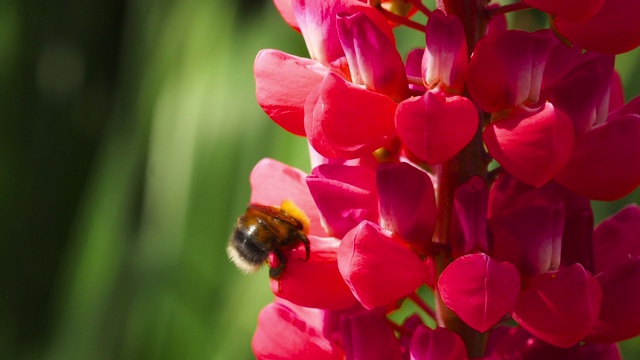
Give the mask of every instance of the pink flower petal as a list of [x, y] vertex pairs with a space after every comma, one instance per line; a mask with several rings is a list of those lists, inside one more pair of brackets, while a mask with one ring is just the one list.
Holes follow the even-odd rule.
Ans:
[[[335, 359], [342, 359], [343, 355], [339, 348], [332, 345], [327, 339], [323, 337], [321, 329], [307, 322], [292, 309], [281, 303], [270, 303], [263, 309], [258, 317], [258, 324], [252, 340], [252, 348], [257, 359], [272, 359], [276, 358], [289, 359], [310, 359], [314, 360]], [[317, 316], [323, 316], [319, 312]]]
[[290, 200], [306, 214], [310, 221], [310, 235], [326, 236], [326, 232], [322, 226], [320, 214], [317, 208], [306, 183], [306, 174], [302, 171], [272, 159], [266, 158], [258, 162], [253, 169], [250, 176], [251, 186], [252, 190], [250, 202], [270, 206], [280, 206], [284, 200]]
[[411, 360], [467, 360], [467, 351], [464, 343], [460, 337], [455, 333], [442, 327], [439, 327], [433, 330], [424, 325], [420, 325], [415, 329], [411, 342], [411, 346], [409, 351]]
[[515, 267], [507, 262], [499, 262], [482, 253], [477, 253], [460, 257], [447, 266], [442, 273], [438, 282], [438, 289], [444, 303], [450, 308], [466, 323], [471, 327], [481, 332], [485, 332], [498, 322], [505, 314], [511, 311], [516, 302], [520, 289], [520, 277]]
[[336, 158], [351, 159], [364, 156], [387, 144], [395, 136], [394, 116], [397, 103], [383, 95], [366, 90], [359, 86], [347, 82], [336, 75], [329, 73], [324, 79], [321, 85], [309, 96], [305, 105], [305, 127], [307, 136], [311, 144], [317, 152], [328, 158]]
[[421, 97], [416, 97], [403, 101], [398, 107], [396, 113], [396, 125], [399, 136], [407, 148], [416, 155], [430, 164], [441, 164], [455, 155], [466, 145], [470, 142], [477, 130], [478, 124], [478, 117], [476, 108], [467, 98], [460, 96], [446, 96], [442, 93], [428, 91]]
[[[383, 94], [398, 102], [404, 100], [408, 95], [408, 85], [403, 62], [401, 56], [397, 51], [394, 43], [363, 13], [359, 12], [352, 15], [338, 13], [337, 26], [338, 32], [349, 66], [352, 82], [365, 85], [368, 90]], [[376, 58], [375, 62], [370, 60]]]
[[489, 152], [500, 164], [505, 170], [522, 182], [535, 186], [540, 186], [546, 183], [558, 173], [568, 161], [573, 147], [573, 127], [570, 119], [562, 112], [554, 108], [552, 104], [546, 103], [543, 109], [533, 114], [523, 113], [517, 113], [506, 119], [495, 121], [485, 128], [482, 136]]
[[[595, 122], [600, 107], [604, 108], [604, 118], [608, 112], [608, 97], [614, 66], [614, 56], [594, 53], [588, 53], [581, 56], [571, 69], [559, 79], [552, 83], [546, 81], [543, 85], [542, 97], [553, 104], [557, 108], [570, 117], [573, 123], [575, 135], [581, 135], [590, 130]], [[561, 62], [567, 62], [566, 58], [556, 59]], [[567, 48], [564, 44], [556, 46]]]
[[358, 302], [353, 296], [349, 288], [342, 278], [338, 269], [337, 254], [340, 241], [334, 238], [324, 238], [309, 236], [311, 246], [309, 259], [305, 261], [305, 250], [301, 247], [286, 254], [286, 267], [279, 279], [270, 279], [270, 285], [274, 294], [295, 304], [306, 307], [328, 309], [342, 309], [353, 305]]
[[340, 238], [364, 220], [378, 222], [378, 199], [375, 172], [364, 166], [351, 166], [331, 164], [316, 166], [306, 181], [317, 205], [325, 220], [331, 235]]
[[602, 298], [602, 290], [596, 278], [594, 277], [579, 264], [575, 264], [558, 271], [539, 275], [526, 291], [520, 297], [513, 312], [513, 318], [522, 326], [537, 337], [555, 346], [567, 348], [577, 343], [587, 334], [595, 322], [597, 318]]
[[486, 235], [487, 229], [487, 209], [489, 192], [483, 179], [475, 175], [469, 182], [458, 187], [454, 193], [454, 205], [450, 229], [450, 233], [453, 256], [456, 258], [479, 250], [484, 252], [488, 251], [487, 239]]
[[338, 259], [340, 272], [353, 293], [365, 308], [369, 309], [391, 303], [409, 294], [425, 282], [427, 275], [427, 269], [418, 256], [398, 243], [393, 236], [376, 225], [365, 221], [345, 235], [340, 245]]
[[433, 88], [439, 86], [449, 93], [462, 94], [464, 87], [467, 73], [468, 61], [468, 57], [467, 46], [463, 26], [457, 16], [448, 16], [439, 10], [435, 10], [430, 16], [426, 28], [426, 47], [422, 63], [422, 71], [423, 79], [428, 88]]
[[551, 15], [571, 21], [583, 21], [594, 15], [600, 8], [605, 1], [606, 0], [524, 0], [522, 1], [534, 7]]
[[595, 267], [596, 273], [601, 272], [614, 267], [632, 257], [640, 257], [640, 208], [637, 204], [633, 204], [626, 207], [618, 213], [602, 222], [594, 231], [594, 243]]
[[611, 81], [611, 85], [609, 97], [609, 112], [612, 112], [620, 108], [625, 104], [624, 93], [621, 77], [617, 71], [614, 71]]
[[[407, 53], [406, 64], [406, 75], [415, 78], [419, 78], [422, 76], [421, 73], [422, 60], [424, 55], [425, 50], [419, 48], [411, 50]], [[409, 83], [409, 89], [414, 93], [424, 93], [427, 89], [422, 85], [418, 85], [414, 83]]]
[[595, 127], [591, 131], [576, 139], [575, 146], [567, 164], [554, 178], [561, 185], [577, 193], [592, 199], [610, 201], [618, 199], [630, 193], [640, 184], [640, 144], [640, 115], [627, 115], [607, 121]]
[[311, 58], [317, 60], [326, 66], [341, 70], [344, 52], [337, 33], [336, 20], [337, 14], [343, 12], [354, 13], [359, 11], [365, 13], [390, 40], [394, 41], [393, 33], [384, 16], [374, 8], [361, 1], [355, 0], [292, 0], [292, 6], [302, 34], [305, 40]]
[[274, 4], [280, 14], [287, 24], [299, 32], [299, 26], [295, 17], [292, 6], [292, 0], [274, 0]]
[[640, 3], [636, 0], [606, 0], [597, 13], [585, 21], [581, 22], [573, 22], [559, 17], [555, 21], [555, 29], [576, 46], [597, 52], [615, 54], [626, 52], [640, 45], [640, 23], [637, 19], [637, 15], [640, 11]]
[[493, 256], [500, 261], [509, 261], [517, 267], [521, 274], [528, 276], [537, 275], [552, 270], [556, 270], [560, 266], [563, 228], [565, 217], [565, 210], [561, 199], [555, 196], [544, 196], [544, 192], [539, 192], [540, 198], [538, 203], [526, 205], [493, 214], [489, 221], [493, 236]]
[[612, 343], [624, 340], [640, 335], [640, 289], [640, 256], [622, 262], [617, 266], [608, 269], [596, 276], [602, 288], [602, 303], [597, 321], [593, 327], [590, 334], [585, 341]]
[[291, 55], [275, 50], [261, 50], [255, 59], [254, 68], [257, 100], [259, 104], [271, 119], [286, 130], [296, 135], [305, 136], [304, 121], [304, 105], [311, 90], [318, 86], [321, 82], [328, 69], [323, 66], [316, 61]]
[[424, 255], [430, 247], [435, 227], [436, 205], [433, 184], [428, 174], [406, 163], [381, 163], [377, 171], [377, 182], [379, 197], [381, 222], [384, 227], [392, 231]]
[[470, 60], [468, 78], [468, 90], [477, 105], [484, 110], [492, 113], [511, 108], [518, 105], [528, 105], [538, 103], [541, 83], [546, 59], [552, 43], [553, 35], [547, 31], [541, 31], [533, 33], [513, 30], [504, 32], [488, 34], [479, 41]]
[[347, 315], [342, 317], [341, 324], [342, 341], [345, 351], [346, 359], [378, 359], [401, 360], [403, 359], [401, 346], [393, 331], [388, 325], [384, 316], [380, 315], [375, 312], [366, 311], [362, 311]]

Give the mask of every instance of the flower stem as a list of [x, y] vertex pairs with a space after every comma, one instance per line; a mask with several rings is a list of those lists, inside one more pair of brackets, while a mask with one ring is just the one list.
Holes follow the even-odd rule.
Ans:
[[436, 314], [434, 310], [426, 303], [424, 301], [420, 296], [415, 293], [411, 293], [408, 297], [410, 299], [419, 307], [426, 313], [435, 321], [436, 319]]
[[491, 17], [501, 14], [523, 10], [524, 10], [532, 8], [531, 6], [521, 1], [522, 2], [518, 2], [498, 7], [487, 9], [487, 14]]
[[[478, 128], [474, 137], [469, 144], [454, 157], [437, 168], [436, 174], [438, 187], [436, 197], [438, 208], [436, 230], [434, 241], [441, 244], [447, 245], [451, 244], [449, 230], [452, 214], [455, 190], [461, 185], [465, 184], [474, 176], [485, 178], [487, 170], [487, 164], [481, 135], [482, 121], [479, 121]], [[438, 4], [447, 14], [457, 16], [463, 24], [469, 55], [473, 52], [476, 44], [485, 33], [489, 18], [486, 12], [486, 0], [439, 0]], [[450, 309], [445, 305], [440, 296], [436, 293], [436, 320], [439, 326], [442, 326], [457, 333], [464, 341], [470, 358], [483, 357], [485, 351], [487, 336], [471, 328], [465, 323]], [[437, 278], [454, 259], [450, 250], [437, 253], [434, 257]], [[479, 119], [485, 119], [485, 114], [479, 110]]]
[[383, 8], [377, 9], [389, 20], [396, 23], [401, 24], [413, 29], [423, 32], [425, 32], [425, 28], [426, 26], [416, 22], [408, 19], [402, 16], [397, 15]]
[[410, 3], [417, 9], [423, 13], [428, 17], [430, 16], [432, 11], [427, 8], [422, 2], [422, 0], [409, 0]]

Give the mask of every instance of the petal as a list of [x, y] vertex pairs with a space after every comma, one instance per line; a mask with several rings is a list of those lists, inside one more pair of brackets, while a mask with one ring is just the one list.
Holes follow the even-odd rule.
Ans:
[[375, 172], [364, 166], [350, 166], [334, 164], [316, 166], [307, 178], [307, 183], [317, 205], [326, 222], [331, 235], [340, 239], [350, 230], [364, 220], [378, 222], [378, 199]]
[[471, 327], [481, 332], [485, 332], [498, 322], [505, 314], [511, 311], [516, 302], [520, 289], [520, 277], [515, 267], [507, 262], [499, 262], [482, 253], [464, 255], [450, 263], [442, 273], [438, 282], [438, 290], [444, 303], [450, 308], [466, 323]]
[[467, 98], [460, 96], [446, 96], [442, 93], [428, 91], [421, 97], [416, 97], [403, 101], [398, 107], [396, 113], [396, 125], [399, 136], [408, 149], [416, 155], [430, 164], [441, 164], [455, 155], [470, 142], [477, 130], [478, 124], [478, 117], [476, 108]]
[[595, 200], [602, 200], [609, 201], [618, 199], [628, 194], [640, 184], [640, 141], [640, 115], [626, 115], [608, 121], [595, 127], [583, 136], [576, 138], [574, 149], [565, 167], [553, 178], [561, 185], [577, 193]]
[[[425, 49], [414, 49], [407, 52], [406, 63], [406, 75], [410, 77], [416, 78], [420, 78], [422, 76], [421, 73], [422, 59], [424, 55]], [[409, 89], [414, 93], [424, 93], [427, 89], [422, 85], [418, 85], [414, 83], [409, 83]]]
[[299, 32], [299, 26], [295, 17], [292, 6], [292, 0], [274, 0], [275, 7], [276, 7], [280, 14], [287, 24]]
[[429, 89], [439, 85], [449, 93], [461, 94], [464, 89], [464, 83], [466, 79], [468, 63], [468, 57], [467, 46], [463, 26], [459, 19], [455, 16], [448, 16], [439, 10], [435, 10], [430, 16], [426, 28], [426, 47], [422, 63], [422, 78]]
[[454, 205], [450, 230], [450, 234], [453, 256], [456, 258], [479, 250], [484, 251], [488, 251], [487, 239], [486, 235], [487, 229], [487, 209], [489, 192], [483, 179], [475, 175], [469, 182], [458, 187], [454, 193]]
[[513, 312], [513, 318], [523, 327], [537, 337], [555, 346], [567, 348], [575, 344], [585, 336], [596, 321], [600, 307], [602, 296], [602, 290], [596, 278], [594, 277], [579, 264], [575, 264], [557, 271], [540, 275], [520, 297]]
[[306, 214], [310, 221], [310, 235], [326, 236], [326, 232], [322, 226], [320, 214], [317, 208], [306, 183], [306, 174], [302, 171], [275, 160], [269, 158], [265, 158], [258, 162], [252, 171], [250, 177], [250, 181], [252, 190], [250, 203], [254, 203], [271, 206], [280, 206], [284, 200], [290, 200]]
[[526, 105], [538, 103], [541, 83], [546, 59], [552, 43], [553, 35], [547, 31], [539, 31], [534, 33], [512, 30], [504, 32], [488, 34], [479, 41], [470, 60], [468, 78], [468, 90], [471, 96], [479, 107], [488, 112], [496, 112], [522, 104]]
[[500, 164], [505, 170], [522, 182], [535, 186], [540, 186], [546, 183], [558, 173], [568, 161], [573, 147], [573, 127], [570, 119], [550, 103], [546, 103], [543, 109], [533, 114], [519, 112], [506, 119], [495, 121], [485, 128], [483, 135], [483, 139], [489, 152]]
[[[508, 210], [498, 214], [493, 214], [489, 220], [493, 241], [493, 256], [500, 261], [508, 261], [517, 266], [518, 270], [524, 275], [531, 276], [558, 269], [560, 263], [563, 229], [565, 214], [564, 207], [560, 199], [554, 196], [550, 196], [545, 199], [545, 203], [531, 204]], [[545, 195], [540, 192], [541, 197]]]
[[408, 85], [403, 62], [393, 42], [363, 13], [359, 12], [352, 15], [344, 14], [338, 14], [337, 25], [338, 32], [349, 66], [352, 82], [364, 85], [369, 90], [383, 94], [398, 102], [408, 97]]
[[407, 163], [381, 163], [377, 171], [377, 184], [379, 193], [380, 213], [382, 226], [392, 231], [409, 244], [423, 254], [427, 252], [430, 246], [435, 227], [436, 206], [434, 189], [431, 179], [427, 173]]
[[[545, 81], [543, 88], [542, 97], [571, 118], [573, 123], [576, 136], [581, 135], [590, 130], [596, 120], [599, 108], [606, 99], [607, 103], [605, 109], [608, 110], [608, 98], [614, 66], [614, 56], [594, 53], [588, 53], [579, 57], [575, 65], [569, 69], [563, 76], [552, 83]], [[556, 59], [561, 62], [567, 62], [566, 58]], [[563, 44], [556, 47], [567, 47]]]
[[276, 358], [299, 359], [313, 359], [317, 360], [330, 359], [341, 359], [343, 355], [340, 350], [334, 347], [327, 339], [322, 336], [322, 330], [305, 321], [292, 309], [281, 303], [271, 303], [262, 309], [258, 317], [258, 324], [252, 340], [252, 348], [255, 355], [258, 359], [272, 359]]
[[593, 327], [590, 334], [585, 340], [587, 341], [613, 343], [631, 338], [640, 335], [640, 293], [640, 258], [628, 259], [617, 266], [608, 269], [596, 276], [602, 288], [602, 303], [597, 321]]
[[327, 158], [339, 158], [350, 159], [362, 157], [387, 144], [395, 136], [394, 116], [397, 105], [394, 101], [383, 95], [366, 90], [357, 85], [351, 84], [334, 74], [329, 73], [324, 79], [320, 87], [309, 96], [305, 105], [305, 127], [308, 139], [316, 151]]
[[640, 44], [640, 23], [637, 19], [637, 15], [640, 11], [640, 2], [633, 0], [606, 0], [597, 13], [585, 21], [581, 22], [574, 22], [560, 18], [556, 18], [554, 26], [556, 31], [577, 46], [583, 48], [601, 53], [618, 54], [631, 50]]
[[326, 66], [339, 69], [341, 60], [344, 56], [344, 52], [338, 36], [336, 25], [336, 14], [343, 12], [354, 13], [360, 11], [365, 13], [390, 40], [394, 41], [393, 33], [385, 17], [374, 8], [358, 0], [292, 0], [293, 10], [306, 43], [311, 58], [319, 61]]
[[412, 337], [410, 349], [410, 360], [467, 360], [467, 351], [464, 343], [460, 337], [455, 333], [442, 327], [438, 327], [433, 330], [423, 325], [421, 325], [416, 328]]
[[270, 279], [270, 285], [274, 294], [295, 304], [306, 307], [328, 309], [342, 309], [353, 305], [357, 302], [338, 271], [337, 254], [340, 241], [334, 238], [324, 238], [309, 236], [309, 240], [311, 244], [310, 258], [305, 262], [305, 250], [301, 248], [296, 249], [286, 254], [286, 267], [279, 279]]
[[328, 69], [313, 60], [298, 57], [275, 50], [262, 50], [257, 55], [254, 65], [254, 72], [256, 84], [256, 94], [258, 103], [271, 119], [286, 130], [296, 135], [305, 136], [304, 121], [304, 105], [309, 94], [322, 80]]
[[377, 359], [402, 360], [402, 350], [400, 344], [393, 331], [388, 325], [385, 318], [374, 312], [362, 311], [343, 317], [341, 322], [342, 336], [342, 342], [344, 346], [347, 359]]
[[605, 1], [606, 0], [523, 0], [523, 2], [528, 4], [551, 15], [571, 21], [583, 21], [594, 15], [600, 8]]
[[611, 217], [602, 222], [594, 231], [594, 248], [596, 273], [601, 272], [614, 267], [632, 257], [640, 257], [640, 208], [637, 204], [633, 204], [626, 207]]
[[369, 309], [391, 303], [416, 290], [427, 279], [427, 269], [418, 256], [398, 243], [389, 233], [384, 231], [378, 226], [372, 223], [365, 221], [345, 235], [340, 245], [338, 259], [340, 272], [353, 293], [365, 308]]

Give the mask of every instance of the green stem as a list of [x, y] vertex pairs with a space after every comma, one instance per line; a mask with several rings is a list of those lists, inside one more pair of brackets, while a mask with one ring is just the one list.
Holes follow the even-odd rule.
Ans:
[[[453, 208], [454, 192], [461, 185], [465, 184], [474, 176], [486, 177], [487, 166], [481, 134], [482, 126], [482, 121], [479, 121], [477, 132], [473, 139], [461, 152], [438, 168], [436, 173], [438, 190], [437, 194], [438, 212], [435, 237], [434, 241], [447, 245], [451, 244], [449, 229]], [[438, 7], [447, 14], [457, 16], [462, 22], [465, 32], [469, 54], [471, 54], [476, 44], [485, 33], [488, 19], [485, 9], [488, 1], [480, 0], [438, 0]], [[450, 309], [443, 302], [440, 296], [436, 293], [436, 313], [438, 325], [444, 327], [457, 333], [464, 341], [470, 358], [480, 357], [484, 356], [487, 338], [487, 333], [483, 334], [471, 328], [465, 323]], [[454, 260], [450, 251], [438, 253], [434, 259], [437, 277]], [[484, 120], [485, 114], [479, 110], [479, 119]]]

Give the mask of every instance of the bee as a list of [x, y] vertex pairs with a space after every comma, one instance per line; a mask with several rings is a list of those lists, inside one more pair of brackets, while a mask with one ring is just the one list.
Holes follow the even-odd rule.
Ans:
[[310, 258], [310, 243], [307, 237], [309, 230], [309, 221], [306, 215], [291, 201], [285, 200], [280, 207], [255, 204], [250, 204], [247, 208], [246, 213], [238, 218], [235, 228], [230, 237], [227, 252], [232, 262], [245, 273], [251, 273], [256, 271], [267, 261], [269, 254], [273, 252], [279, 261], [277, 265], [269, 269], [269, 278], [276, 279], [281, 277], [286, 265], [285, 252], [293, 250], [302, 244], [305, 249], [305, 262]]

